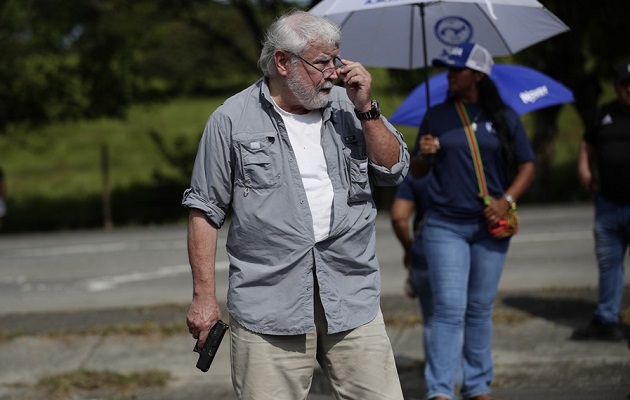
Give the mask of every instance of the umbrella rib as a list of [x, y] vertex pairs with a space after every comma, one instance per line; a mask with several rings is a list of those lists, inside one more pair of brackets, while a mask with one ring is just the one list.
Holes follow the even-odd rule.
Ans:
[[476, 8], [480, 9], [482, 15], [486, 18], [488, 22], [494, 29], [501, 42], [505, 47], [508, 50], [509, 54], [514, 54], [514, 53], [505, 40], [501, 32], [495, 24], [493, 19], [489, 17], [489, 16], [483, 9], [481, 4], [479, 3], [473, 3]]
[[350, 18], [354, 13], [354, 11], [352, 11], [347, 14], [343, 20], [339, 25], [339, 29], [342, 30], [345, 25], [345, 24]]

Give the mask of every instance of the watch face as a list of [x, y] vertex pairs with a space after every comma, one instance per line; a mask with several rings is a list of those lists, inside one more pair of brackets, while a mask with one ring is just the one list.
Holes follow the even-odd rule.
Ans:
[[379, 105], [377, 101], [372, 99], [371, 104], [372, 108], [369, 110], [365, 112], [358, 112], [355, 108], [355, 112], [358, 119], [361, 120], [375, 119], [379, 117], [381, 114]]
[[378, 118], [381, 114], [381, 112], [379, 104], [376, 100], [373, 100], [372, 103], [372, 108], [370, 111], [371, 114], [374, 119]]

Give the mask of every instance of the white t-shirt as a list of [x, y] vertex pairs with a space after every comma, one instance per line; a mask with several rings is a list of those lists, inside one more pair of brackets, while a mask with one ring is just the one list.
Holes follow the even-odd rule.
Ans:
[[312, 215], [314, 232], [316, 241], [324, 240], [329, 237], [333, 199], [333, 190], [331, 181], [329, 177], [326, 161], [321, 143], [322, 115], [321, 110], [314, 110], [309, 113], [301, 115], [288, 113], [274, 104], [276, 109], [283, 118], [300, 172]]

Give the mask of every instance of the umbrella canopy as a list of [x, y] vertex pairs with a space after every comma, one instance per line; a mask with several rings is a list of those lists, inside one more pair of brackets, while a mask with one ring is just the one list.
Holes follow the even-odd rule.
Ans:
[[535, 0], [402, 0], [388, 1], [366, 0], [324, 0], [308, 12], [326, 17], [341, 28], [342, 38], [340, 53], [344, 58], [358, 61], [367, 66], [407, 69], [414, 69], [426, 66], [446, 49], [467, 42], [481, 43], [494, 57], [513, 54], [527, 47], [570, 29], [561, 20]]
[[[536, 70], [525, 66], [505, 64], [494, 64], [490, 76], [496, 86], [504, 102], [511, 107], [520, 115], [542, 108], [574, 101], [573, 92], [559, 82]], [[425, 82], [418, 85], [388, 119], [391, 123], [419, 127], [427, 110], [427, 105], [425, 93]], [[448, 90], [447, 71], [432, 76], [429, 81], [430, 93], [432, 103], [441, 103], [446, 99]]]

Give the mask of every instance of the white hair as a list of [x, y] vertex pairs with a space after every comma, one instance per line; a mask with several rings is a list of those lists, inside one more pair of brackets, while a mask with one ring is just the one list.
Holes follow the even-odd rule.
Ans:
[[281, 50], [286, 51], [295, 55], [299, 55], [306, 50], [308, 46], [317, 43], [321, 43], [339, 46], [341, 36], [339, 28], [323, 17], [312, 14], [302, 11], [293, 11], [278, 18], [269, 27], [258, 62], [261, 69], [265, 76], [272, 77], [277, 74], [273, 56], [276, 50]]

